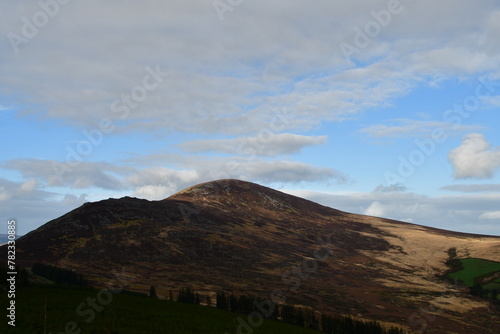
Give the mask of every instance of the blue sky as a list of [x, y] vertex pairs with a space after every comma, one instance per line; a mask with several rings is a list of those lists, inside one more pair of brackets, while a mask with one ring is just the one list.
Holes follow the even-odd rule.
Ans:
[[71, 1], [44, 0], [5, 3], [0, 18], [0, 115], [2, 138], [0, 162], [0, 212], [4, 219], [16, 218], [22, 235], [88, 201], [129, 196], [158, 200], [197, 183], [228, 177], [257, 182], [346, 211], [385, 217], [457, 231], [500, 235], [500, 64], [500, 7], [496, 1], [359, 1], [333, 1], [232, 1]]

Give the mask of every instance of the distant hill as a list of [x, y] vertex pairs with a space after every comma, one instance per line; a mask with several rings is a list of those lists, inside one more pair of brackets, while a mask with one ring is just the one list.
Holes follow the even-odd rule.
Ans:
[[489, 301], [469, 295], [467, 288], [452, 286], [442, 278], [451, 269], [445, 264], [450, 258], [450, 248], [456, 258], [471, 257], [500, 262], [500, 237], [459, 233], [385, 219], [344, 212], [252, 183], [235, 180], [220, 180], [191, 187], [164, 200], [150, 201], [128, 197], [85, 204], [61, 217], [51, 221], [19, 239], [17, 261], [25, 265], [44, 262], [70, 268], [85, 275], [96, 286], [105, 287], [119, 275], [129, 283], [129, 289], [146, 293], [153, 284], [159, 296], [168, 296], [169, 291], [189, 286], [206, 295], [214, 296], [217, 291], [273, 298], [293, 305], [309, 307], [326, 314], [349, 314], [361, 319], [371, 319], [429, 333], [497, 333], [500, 326], [500, 314]]
[[[8, 234], [0, 234], [0, 245], [8, 242]], [[16, 235], [16, 240], [21, 237], [20, 235]]]

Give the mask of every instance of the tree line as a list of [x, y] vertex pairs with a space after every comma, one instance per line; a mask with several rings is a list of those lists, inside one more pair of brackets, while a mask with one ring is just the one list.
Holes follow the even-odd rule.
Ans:
[[190, 288], [182, 288], [179, 292], [177, 300], [179, 302], [198, 305], [200, 304], [200, 297], [199, 293], [196, 292]]
[[[282, 305], [275, 305], [272, 309], [268, 309], [266, 316], [269, 320], [274, 320], [320, 331], [325, 333], [338, 334], [403, 334], [406, 332], [399, 328], [393, 327], [386, 329], [376, 321], [366, 321], [360, 320], [347, 316], [333, 316], [322, 314], [321, 316], [311, 309], [306, 309], [290, 305], [284, 304]], [[218, 309], [245, 314], [249, 314], [253, 312], [260, 312], [263, 310], [257, 306], [263, 304], [263, 299], [254, 296], [229, 294], [220, 291], [216, 293], [216, 306]], [[201, 296], [197, 292], [190, 288], [182, 288], [179, 292], [177, 301], [187, 303], [200, 305]], [[207, 298], [207, 304], [211, 305], [209, 298]]]
[[33, 274], [46, 278], [53, 281], [57, 284], [65, 284], [81, 286], [88, 286], [88, 282], [83, 277], [83, 275], [77, 273], [72, 270], [50, 265], [45, 264], [41, 263], [36, 263], [32, 266], [31, 270]]
[[487, 299], [494, 304], [500, 306], [499, 293], [500, 291], [496, 289], [487, 289], [483, 288], [483, 286], [479, 284], [476, 284], [471, 287], [470, 288], [470, 293], [475, 296], [485, 299]]

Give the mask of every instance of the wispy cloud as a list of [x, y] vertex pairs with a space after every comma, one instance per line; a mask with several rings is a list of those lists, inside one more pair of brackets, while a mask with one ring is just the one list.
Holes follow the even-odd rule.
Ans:
[[456, 185], [450, 185], [441, 187], [442, 190], [445, 190], [459, 192], [471, 193], [482, 192], [500, 192], [500, 184], [460, 184]]
[[386, 121], [390, 124], [374, 124], [360, 130], [361, 133], [365, 133], [372, 137], [379, 138], [389, 138], [412, 137], [421, 137], [430, 135], [436, 129], [440, 129], [448, 134], [455, 133], [460, 133], [480, 130], [485, 128], [483, 126], [475, 125], [464, 125], [458, 126], [452, 123], [443, 121], [434, 121], [424, 120], [426, 121], [407, 119], [393, 119], [395, 120]]
[[79, 189], [95, 187], [112, 190], [120, 190], [125, 188], [124, 184], [118, 177], [112, 174], [123, 174], [132, 169], [125, 167], [120, 167], [104, 162], [82, 162], [78, 167], [67, 173], [60, 175], [56, 172], [57, 166], [61, 166], [62, 162], [52, 160], [36, 159], [17, 159], [5, 162], [0, 166], [4, 169], [17, 171], [26, 178], [33, 178], [41, 181], [44, 185], [54, 187], [69, 187]]
[[500, 220], [500, 211], [491, 211], [483, 213], [480, 217], [479, 215], [479, 219], [487, 219], [496, 220]]
[[500, 95], [496, 95], [496, 96], [485, 97], [482, 102], [494, 108], [500, 107]]
[[408, 191], [408, 188], [402, 184], [400, 183], [395, 183], [397, 184], [388, 185], [390, 186], [378, 185], [374, 190], [374, 192], [388, 193], [393, 192], [404, 192]]
[[182, 149], [190, 153], [211, 152], [249, 156], [276, 156], [297, 153], [301, 151], [304, 147], [309, 146], [323, 144], [327, 142], [327, 136], [306, 136], [287, 133], [275, 134], [270, 131], [261, 133], [259, 136], [249, 137], [244, 137], [232, 139], [206, 140], [187, 141], [179, 145]]

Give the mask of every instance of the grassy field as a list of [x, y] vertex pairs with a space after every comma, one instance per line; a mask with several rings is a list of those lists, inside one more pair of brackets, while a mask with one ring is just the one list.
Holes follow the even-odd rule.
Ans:
[[[464, 282], [467, 286], [471, 287], [475, 284], [479, 284], [483, 283], [483, 280], [487, 279], [495, 274], [500, 272], [500, 262], [497, 262], [475, 258], [459, 259], [459, 263], [454, 263], [455, 271], [448, 274], [448, 277], [453, 279], [456, 278]], [[500, 279], [497, 279], [483, 286], [484, 288], [493, 289], [500, 289]]]
[[[127, 334], [178, 333], [237, 333], [240, 316], [248, 324], [248, 316], [219, 310], [211, 307], [206, 307], [128, 295], [106, 293], [86, 288], [64, 288], [52, 286], [31, 286], [20, 289], [16, 294], [16, 328], [7, 325], [7, 319], [4, 314], [0, 328], [1, 333], [31, 334], [44, 333], [44, 325], [46, 321], [46, 333], [58, 334], [113, 333]], [[270, 333], [311, 334], [319, 332], [278, 322], [265, 320], [261, 326], [249, 327], [255, 333]], [[6, 313], [6, 294], [2, 294], [2, 308]], [[242, 327], [240, 333], [251, 333], [246, 329]], [[256, 318], [254, 324], [260, 319]]]
[[492, 282], [487, 284], [483, 285], [483, 288], [487, 290], [500, 290], [500, 280], [496, 280]]

